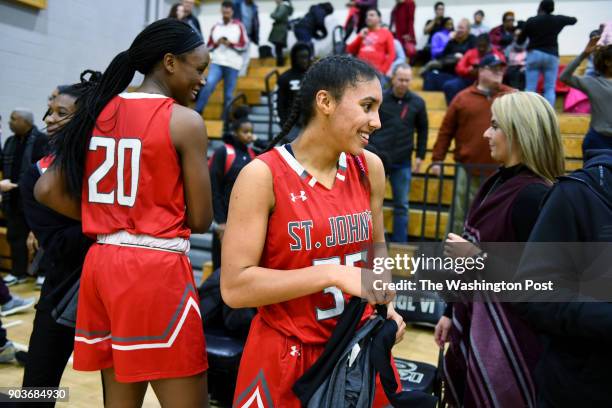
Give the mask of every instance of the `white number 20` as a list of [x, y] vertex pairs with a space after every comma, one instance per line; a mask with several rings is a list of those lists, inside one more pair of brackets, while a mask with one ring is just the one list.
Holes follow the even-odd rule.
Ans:
[[[323, 293], [333, 295], [335, 306], [329, 309], [324, 309], [316, 308], [316, 317], [318, 321], [334, 318], [342, 314], [345, 306], [345, 302], [343, 294], [341, 290], [334, 286], [324, 288]], [[345, 266], [353, 266], [358, 262], [364, 260], [368, 253], [361, 252], [345, 255]], [[334, 257], [314, 260], [312, 265], [331, 264], [341, 265], [341, 258], [339, 257]]]
[[[117, 165], [116, 173], [117, 181], [117, 202], [119, 205], [132, 207], [135, 203], [138, 185], [140, 165], [140, 158], [142, 145], [140, 140], [135, 138], [116, 139], [107, 137], [93, 136], [90, 141], [89, 150], [94, 152], [100, 148], [105, 148], [105, 158], [101, 165], [91, 174], [88, 180], [89, 193], [88, 198], [89, 202], [107, 204], [113, 204], [115, 200], [115, 191], [103, 193], [98, 191], [98, 184], [109, 172], [115, 164], [115, 151], [116, 149]], [[125, 161], [125, 155], [129, 148], [131, 155], [130, 194], [126, 196], [125, 189], [124, 173]]]

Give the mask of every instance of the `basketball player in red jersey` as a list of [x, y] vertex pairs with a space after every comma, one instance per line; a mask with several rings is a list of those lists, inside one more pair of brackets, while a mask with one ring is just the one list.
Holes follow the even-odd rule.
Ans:
[[[253, 321], [240, 366], [234, 403], [238, 407], [300, 407], [299, 401], [292, 391], [292, 386], [320, 355], [351, 295], [366, 297], [371, 304], [388, 303], [388, 316], [396, 321], [399, 329], [396, 338], [400, 340], [405, 328], [404, 320], [394, 311], [389, 293], [362, 292], [361, 271], [355, 264], [370, 255], [361, 253], [369, 243], [384, 243], [382, 207], [385, 184], [384, 169], [378, 156], [364, 150], [370, 134], [381, 126], [378, 111], [382, 98], [381, 86], [374, 69], [361, 61], [347, 56], [326, 57], [310, 68], [302, 83], [298, 102], [293, 106], [291, 115], [273, 144], [285, 136], [296, 123], [304, 130], [292, 144], [277, 147], [259, 157], [242, 170], [233, 189], [223, 244], [221, 286], [224, 301], [231, 307], [258, 307], [258, 314]], [[378, 382], [374, 406], [383, 406], [389, 404]], [[373, 314], [372, 307], [367, 307], [361, 322]]]
[[[103, 74], [98, 85], [83, 97], [72, 120], [55, 136], [58, 143], [55, 163], [41, 178], [34, 189], [36, 199], [54, 210], [82, 221], [84, 233], [98, 239], [87, 254], [81, 278], [75, 338], [74, 369], [88, 371], [101, 370], [105, 389], [106, 406], [141, 406], [149, 382], [163, 407], [208, 406], [205, 373], [207, 361], [197, 294], [190, 264], [187, 255], [190, 231], [202, 232], [208, 229], [211, 219], [210, 184], [206, 159], [207, 136], [202, 117], [184, 105], [194, 100], [203, 83], [202, 75], [209, 62], [209, 55], [199, 35], [186, 24], [174, 19], [164, 19], [149, 25], [136, 38], [129, 49], [117, 55]], [[146, 75], [137, 92], [124, 93], [136, 70]]]

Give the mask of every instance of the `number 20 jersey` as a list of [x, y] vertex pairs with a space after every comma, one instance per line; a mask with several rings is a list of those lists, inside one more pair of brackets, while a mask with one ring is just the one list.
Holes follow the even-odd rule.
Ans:
[[[365, 156], [355, 157], [342, 153], [339, 159], [337, 174], [331, 189], [327, 189], [306, 171], [289, 151], [286, 144], [258, 157], [270, 168], [273, 178], [275, 206], [269, 218], [266, 239], [260, 262], [262, 267], [284, 270], [299, 269], [322, 263], [362, 266], [363, 253], [372, 241], [372, 222], [369, 191], [360, 178], [360, 167], [366, 172]], [[302, 343], [319, 344], [327, 342], [350, 296], [342, 294], [339, 289], [332, 287], [320, 292], [281, 303], [259, 307], [259, 313], [266, 323], [286, 335], [298, 337]], [[369, 306], [363, 316], [364, 320], [373, 312]]]
[[160, 238], [190, 237], [190, 230], [186, 225], [186, 216], [182, 173], [179, 158], [170, 137], [170, 120], [175, 100], [162, 95], [142, 93], [123, 93], [113, 98], [102, 111], [97, 120], [88, 148], [85, 166], [82, 195], [82, 218], [83, 232], [89, 235], [109, 234], [122, 230], [135, 234], [142, 234]]

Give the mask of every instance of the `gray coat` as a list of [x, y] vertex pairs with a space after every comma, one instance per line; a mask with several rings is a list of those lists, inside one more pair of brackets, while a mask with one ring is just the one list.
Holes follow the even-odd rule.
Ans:
[[289, 17], [293, 12], [293, 8], [289, 0], [285, 0], [280, 4], [279, 4], [270, 16], [274, 20], [269, 37], [269, 42], [276, 44], [281, 44], [286, 46], [289, 27]]

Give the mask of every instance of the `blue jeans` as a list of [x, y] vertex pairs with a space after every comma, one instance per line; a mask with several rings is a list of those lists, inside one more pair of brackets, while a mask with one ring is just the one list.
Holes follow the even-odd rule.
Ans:
[[554, 109], [556, 96], [555, 89], [559, 63], [559, 57], [554, 55], [537, 50], [531, 50], [527, 53], [525, 75], [526, 84], [525, 91], [536, 92], [540, 73], [542, 73], [544, 77], [544, 88], [543, 95], [546, 98]]
[[409, 197], [411, 178], [411, 167], [409, 166], [393, 166], [389, 174], [393, 197], [393, 231], [391, 237], [392, 242], [407, 242], [407, 232], [409, 216]]
[[223, 117], [225, 118], [227, 108], [232, 98], [233, 93], [236, 86], [239, 70], [234, 69], [226, 66], [222, 66], [215, 64], [211, 64], [209, 70], [205, 85], [198, 95], [196, 102], [195, 110], [201, 114], [208, 101], [208, 100], [214, 91], [219, 81], [223, 78], [224, 84], [224, 102]]

